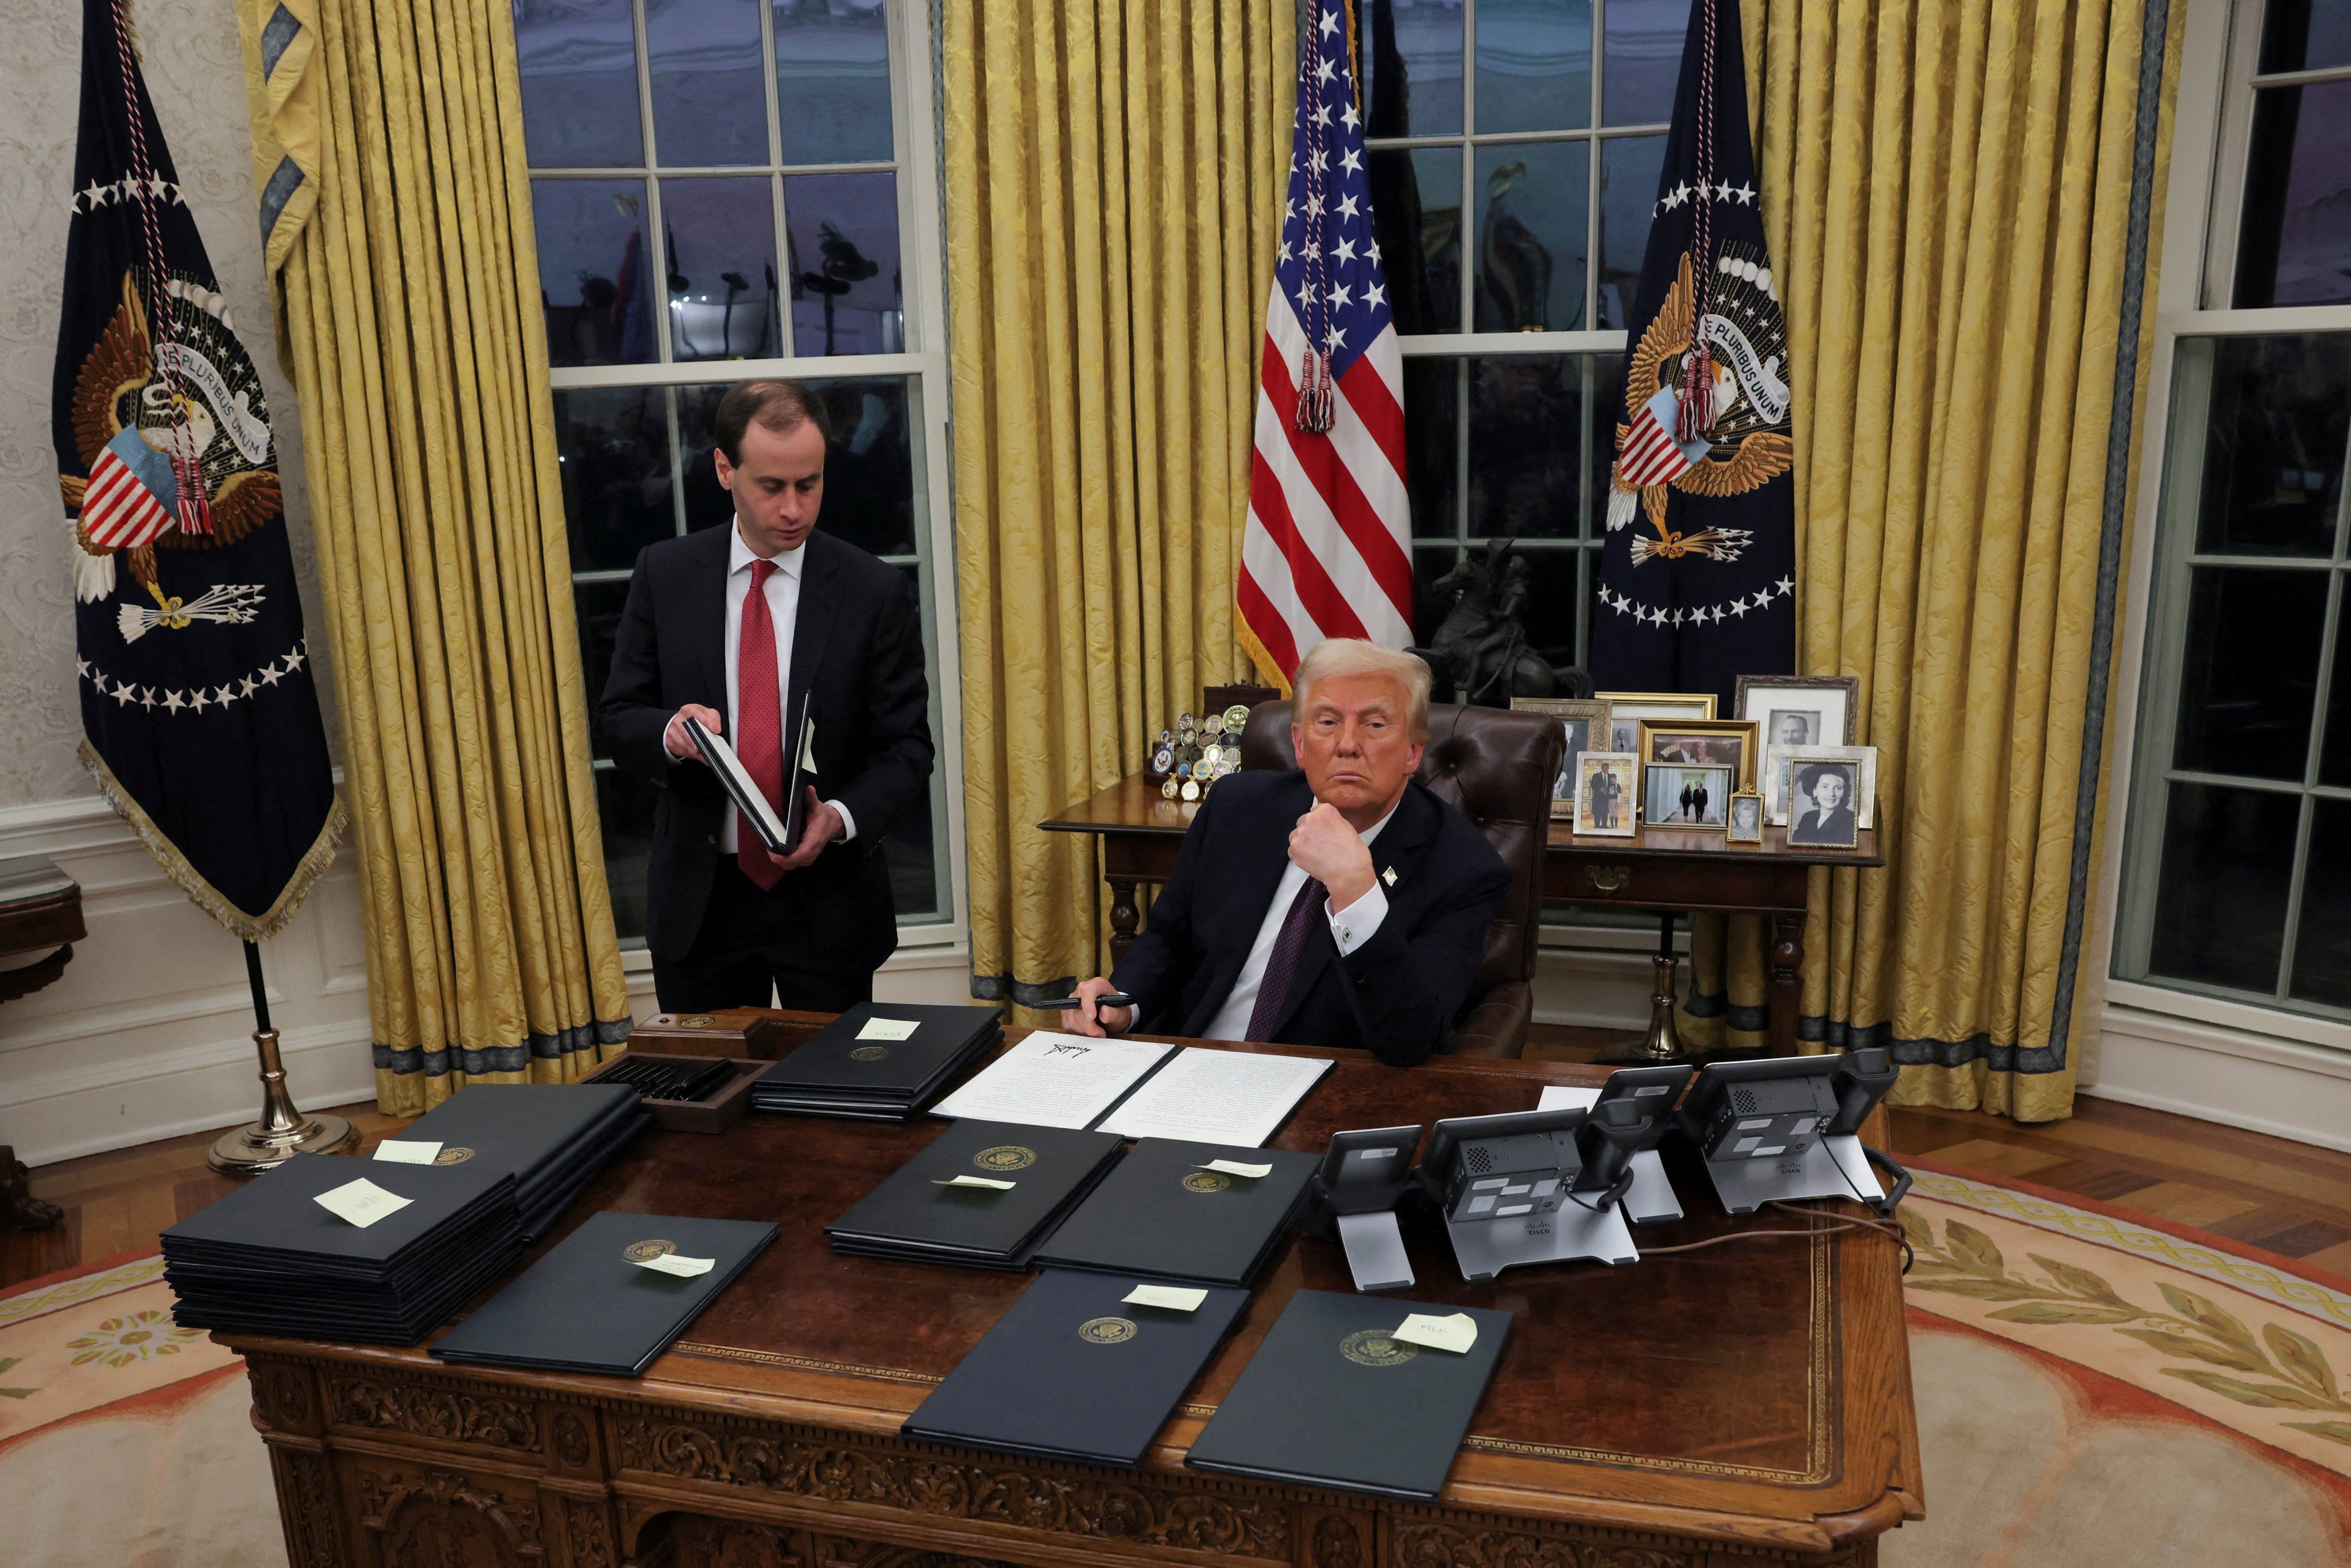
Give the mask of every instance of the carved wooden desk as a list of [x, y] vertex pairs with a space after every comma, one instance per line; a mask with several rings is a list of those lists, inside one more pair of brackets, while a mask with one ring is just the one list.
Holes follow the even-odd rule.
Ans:
[[[1441, 1500], [1425, 1505], [1190, 1472], [1182, 1456], [1295, 1288], [1349, 1289], [1338, 1247], [1298, 1235], [1262, 1278], [1244, 1321], [1135, 1473], [1000, 1456], [899, 1437], [899, 1423], [1025, 1288], [1024, 1276], [841, 1258], [826, 1249], [820, 1228], [945, 1125], [928, 1119], [907, 1127], [755, 1116], [718, 1137], [649, 1132], [575, 1207], [776, 1219], [781, 1237], [641, 1381], [442, 1367], [423, 1352], [223, 1335], [246, 1357], [257, 1427], [268, 1446], [293, 1568], [965, 1568], [1081, 1563], [1141, 1568], [1660, 1568], [1875, 1563], [1878, 1534], [1923, 1511], [1896, 1248], [1876, 1233], [1826, 1230], [1654, 1258], [1628, 1270], [1566, 1264], [1464, 1284], [1433, 1224], [1406, 1225], [1421, 1301], [1503, 1308], [1517, 1314], [1512, 1335]], [[1318, 1150], [1334, 1129], [1531, 1107], [1542, 1082], [1593, 1082], [1596, 1070], [1562, 1064], [1464, 1060], [1399, 1071], [1348, 1051], [1272, 1142]], [[1729, 1228], [1691, 1177], [1680, 1186], [1698, 1218], [1644, 1237], [1663, 1245]]]
[[[1878, 867], [1886, 863], [1874, 851], [1875, 830], [1862, 831], [1851, 852], [1787, 845], [1784, 829], [1766, 827], [1760, 845], [1728, 845], [1721, 833], [1642, 828], [1630, 839], [1579, 837], [1563, 822], [1552, 824], [1543, 871], [1546, 904], [1593, 904], [1646, 910], [1760, 915], [1771, 920], [1771, 1032], [1774, 1054], [1796, 1054], [1804, 920], [1812, 871], [1820, 867]], [[1043, 831], [1091, 833], [1101, 844], [1102, 875], [1112, 889], [1113, 959], [1124, 956], [1143, 921], [1137, 889], [1166, 881], [1197, 805], [1167, 800], [1138, 773], [1039, 824]]]

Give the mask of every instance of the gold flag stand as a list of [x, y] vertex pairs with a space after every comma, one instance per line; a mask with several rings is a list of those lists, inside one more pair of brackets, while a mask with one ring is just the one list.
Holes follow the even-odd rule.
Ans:
[[280, 1166], [298, 1154], [342, 1154], [359, 1142], [358, 1132], [347, 1119], [330, 1113], [308, 1116], [298, 1111], [287, 1091], [277, 1031], [271, 1027], [257, 944], [249, 940], [243, 942], [256, 1023], [254, 1038], [258, 1053], [263, 1098], [260, 1119], [225, 1134], [209, 1151], [208, 1163], [214, 1170], [231, 1175], [252, 1175]]

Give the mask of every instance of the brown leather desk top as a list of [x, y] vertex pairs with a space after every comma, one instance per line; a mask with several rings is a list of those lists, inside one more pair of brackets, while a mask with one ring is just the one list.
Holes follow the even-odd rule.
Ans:
[[[1447, 1505], [1818, 1549], [1881, 1531], [1923, 1510], [1896, 1247], [1885, 1237], [1851, 1230], [1782, 1236], [1651, 1258], [1623, 1270], [1586, 1262], [1514, 1271], [1479, 1286], [1463, 1282], [1437, 1227], [1426, 1218], [1405, 1227], [1419, 1285], [1396, 1300], [1487, 1307], [1514, 1312], [1513, 1333], [1447, 1490]], [[464, 1375], [872, 1432], [890, 1432], [978, 1340], [1027, 1284], [1027, 1276], [837, 1257], [821, 1228], [946, 1124], [929, 1117], [906, 1126], [755, 1114], [720, 1136], [650, 1131], [575, 1205], [572, 1222], [602, 1209], [776, 1220], [780, 1238], [639, 1383], [465, 1368]], [[1605, 1070], [1555, 1062], [1444, 1061], [1403, 1071], [1344, 1051], [1271, 1141], [1271, 1146], [1318, 1151], [1334, 1130], [1532, 1108], [1542, 1082], [1598, 1082]], [[1241, 1326], [1163, 1435], [1150, 1467], [1172, 1469], [1296, 1288], [1352, 1289], [1338, 1246], [1298, 1234], [1266, 1271]], [[1699, 1172], [1675, 1173], [1689, 1220], [1636, 1233], [1645, 1247], [1684, 1242], [1733, 1229], [1801, 1229], [1808, 1221], [1790, 1214], [1726, 1219]], [[235, 1337], [237, 1346], [367, 1363], [426, 1364], [425, 1353]]]

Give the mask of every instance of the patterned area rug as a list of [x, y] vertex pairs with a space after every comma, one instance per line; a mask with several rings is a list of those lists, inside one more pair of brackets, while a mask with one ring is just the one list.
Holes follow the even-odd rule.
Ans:
[[[1907, 1295], [1929, 1518], [1885, 1538], [1881, 1556], [1889, 1568], [2192, 1568], [2225, 1562], [2301, 1568], [2351, 1561], [2351, 1284], [2190, 1229], [2157, 1227], [2083, 1199], [1922, 1169], [1902, 1217], [1917, 1257]], [[159, 1257], [149, 1253], [0, 1293], [0, 1497], [39, 1499], [39, 1507], [12, 1511], [5, 1557], [13, 1568], [204, 1568], [285, 1562], [266, 1457], [249, 1425], [241, 1364], [202, 1334], [172, 1327]]]

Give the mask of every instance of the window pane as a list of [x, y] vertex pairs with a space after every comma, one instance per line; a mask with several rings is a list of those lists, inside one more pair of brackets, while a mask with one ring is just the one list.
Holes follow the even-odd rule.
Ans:
[[758, 0], [644, 0], [644, 13], [657, 158], [662, 167], [766, 163], [769, 158]]
[[796, 176], [784, 181], [795, 352], [802, 356], [904, 351], [904, 309], [894, 177], [893, 173]]
[[1475, 330], [1573, 330], [1582, 329], [1590, 151], [1583, 141], [1482, 147], [1477, 150], [1478, 276]]
[[1469, 474], [1468, 530], [1472, 536], [1573, 538], [1578, 536], [1583, 423], [1581, 361], [1567, 355], [1513, 355], [1475, 359], [1470, 363]]
[[573, 570], [628, 570], [643, 546], [675, 533], [666, 408], [664, 394], [658, 388], [557, 391], [554, 394], [555, 424]]
[[716, 444], [711, 427], [717, 405], [729, 387], [723, 384], [676, 388], [680, 477], [688, 532], [729, 523], [734, 516], [731, 496], [717, 481], [715, 465]]
[[1462, 559], [1460, 551], [1453, 546], [1436, 547], [1423, 546], [1412, 550], [1416, 582], [1414, 622], [1416, 646], [1429, 647], [1458, 595], [1458, 584], [1440, 591], [1436, 585], [1452, 572]]
[[1413, 358], [1403, 361], [1404, 399], [1411, 537], [1446, 538], [1458, 535], [1458, 484], [1459, 360]]
[[1583, 129], [1590, 121], [1592, 10], [1590, 0], [1480, 0], [1477, 15], [1477, 59], [1476, 130], [1479, 133]]
[[[877, 555], [906, 555], [915, 553], [914, 482], [907, 393], [904, 379], [885, 377], [810, 381], [807, 383], [823, 398], [832, 429], [819, 524], [825, 531]], [[678, 414], [689, 529], [721, 525], [733, 517], [732, 498], [716, 482], [712, 420], [726, 386], [708, 385], [680, 389]]]
[[[931, 775], [930, 799], [910, 810], [890, 825], [882, 845], [890, 877], [897, 920], [902, 924], [938, 918], [942, 912], [941, 883], [934, 830], [934, 809], [944, 789], [944, 768], [935, 765]], [[909, 599], [914, 602], [918, 618], [922, 613], [918, 570], [911, 565], [902, 568]], [[935, 747], [943, 737], [933, 734]]]
[[1461, 0], [1371, 0], [1360, 14], [1366, 19], [1359, 46], [1366, 114], [1365, 133], [1373, 137], [1458, 133], [1462, 130], [1463, 11]]
[[[2351, 336], [2329, 335], [2189, 340], [2180, 345], [2182, 386], [2209, 376], [2209, 407], [2199, 411], [2204, 449], [2196, 547], [2199, 553], [2328, 557], [2334, 552], [2347, 430], [2351, 430]], [[2179, 438], [2193, 442], [2199, 433], [2187, 429]]]
[[1602, 145], [1601, 275], [1598, 292], [1598, 326], [1603, 329], [1626, 329], [1637, 301], [1639, 277], [1656, 205], [1667, 138], [1656, 136], [1605, 140]]
[[2264, 23], [2259, 69], [2264, 74], [2351, 65], [2351, 5], [2343, 0], [2270, 0]]
[[2275, 988], [2299, 812], [2299, 796], [2184, 784], [2170, 785], [2149, 967], [2158, 975], [2269, 994]]
[[664, 178], [660, 186], [669, 271], [667, 284], [673, 360], [684, 361], [775, 357], [779, 352], [780, 330], [774, 253], [773, 193], [768, 176], [720, 178]]
[[514, 15], [528, 161], [536, 167], [641, 166], [643, 153], [633, 23], [629, 0], [517, 0]]
[[[1607, 0], [1603, 76], [1603, 124], [1610, 126], [1666, 123], [1670, 120], [1691, 8], [1682, 0]], [[1750, 40], [1750, 47], [1760, 47], [1761, 40]]]
[[1603, 536], [1618, 428], [1625, 421], [1625, 360], [1622, 354], [1593, 356], [1593, 393], [1589, 406], [1591, 462], [1587, 474], [1588, 499], [1585, 517], [1586, 538], [1595, 538]]
[[886, 7], [882, 0], [774, 0], [773, 19], [783, 157], [786, 163], [820, 163], [890, 160], [893, 152]]
[[612, 916], [622, 947], [643, 947], [647, 922], [647, 874], [654, 811], [654, 785], [618, 768], [601, 768], [594, 774]]
[[[1552, 549], [1520, 551], [1528, 563], [1526, 600], [1521, 615], [1530, 647], [1541, 658], [1557, 667], [1573, 666], [1577, 661], [1579, 595], [1577, 564], [1580, 549]], [[1510, 570], [1506, 565], [1506, 584]]]
[[2341, 874], [2339, 869], [2351, 864], [2351, 801], [2322, 799], [2313, 801], [2314, 812], [2291, 991], [2296, 998], [2351, 1009], [2351, 881]]
[[[2346, 635], [2343, 622], [2351, 615], [2351, 609], [2338, 609], [2335, 641], [2335, 659], [2327, 714], [2322, 742], [2319, 778], [2322, 784], [2351, 788], [2351, 635]], [[2346, 580], [2345, 591], [2351, 594], [2351, 580]], [[2351, 860], [2335, 863], [2351, 866]]]
[[[584, 686], [591, 710], [600, 700], [606, 685], [629, 585], [625, 580], [580, 583], [574, 586], [575, 612], [581, 646]], [[601, 734], [594, 737], [596, 756], [606, 756]]]
[[2256, 93], [2234, 287], [2234, 304], [2241, 308], [2351, 301], [2351, 269], [2345, 263], [2351, 247], [2351, 80], [2262, 89]]
[[658, 356], [646, 254], [644, 181], [533, 180], [534, 219], [551, 366], [651, 362]]
[[2304, 776], [2328, 585], [2325, 572], [2199, 568], [2193, 574], [2181, 677], [2174, 766], [2181, 769], [2297, 781]]
[[1460, 324], [1461, 155], [1456, 148], [1371, 151], [1365, 171], [1373, 204], [1374, 225], [1398, 333], [1457, 332]]

